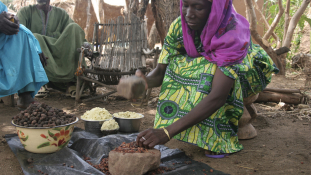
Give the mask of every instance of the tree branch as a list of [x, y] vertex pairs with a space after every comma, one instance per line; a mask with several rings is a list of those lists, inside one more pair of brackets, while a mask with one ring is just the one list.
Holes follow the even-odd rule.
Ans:
[[263, 39], [268, 40], [271, 35], [275, 29], [281, 18], [284, 12], [284, 9], [282, 4], [282, 0], [278, 0], [279, 7], [279, 11], [277, 15], [272, 23], [270, 27], [264, 36]]
[[290, 20], [290, 15], [289, 17], [290, 9], [290, 4], [291, 0], [287, 0], [286, 5], [285, 14], [285, 18], [284, 31], [283, 38], [283, 42], [285, 41], [286, 35], [288, 28]]
[[[255, 5], [256, 10], [258, 11], [267, 28], [270, 28], [270, 26], [267, 20], [266, 19], [266, 18], [263, 14], [258, 5], [255, 1], [256, 0], [253, 0], [253, 2]], [[272, 31], [272, 35], [275, 40], [276, 40], [277, 44], [277, 48], [281, 47], [281, 42], [278, 36], [273, 32]]]
[[131, 0], [131, 5], [130, 6], [131, 10], [130, 11], [134, 13], [136, 16], [137, 14], [139, 4], [139, 0]]
[[162, 46], [163, 46], [164, 42], [165, 34], [166, 36], [164, 25], [163, 20], [161, 16], [158, 12], [157, 7], [157, 2], [159, 2], [155, 0], [151, 0], [151, 4], [152, 10], [155, 20], [155, 22], [158, 33], [159, 34]]
[[291, 20], [290, 21], [288, 28], [288, 32], [287, 30], [285, 41], [284, 39], [283, 44], [282, 46], [285, 46], [290, 48], [290, 46], [294, 32], [295, 29], [299, 20], [311, 1], [311, 0], [303, 0], [302, 4], [301, 5], [293, 16]]
[[141, 0], [141, 5], [140, 3], [139, 9], [137, 13], [137, 16], [141, 19], [139, 20], [144, 20], [144, 15], [145, 17], [146, 12], [149, 2], [149, 0]]
[[123, 15], [126, 16], [129, 14], [130, 4], [130, 0], [125, 0], [125, 4], [123, 12]]
[[252, 0], [244, 0], [245, 4], [246, 4], [246, 8], [248, 11], [250, 16], [249, 17], [250, 28], [251, 34], [254, 39], [267, 53], [271, 58], [276, 65], [280, 70], [280, 74], [282, 75], [286, 75], [285, 74], [283, 67], [283, 66], [278, 58], [278, 57], [275, 52], [271, 47], [264, 44], [263, 41], [262, 37], [258, 34], [257, 29], [257, 21], [255, 11], [252, 2]]

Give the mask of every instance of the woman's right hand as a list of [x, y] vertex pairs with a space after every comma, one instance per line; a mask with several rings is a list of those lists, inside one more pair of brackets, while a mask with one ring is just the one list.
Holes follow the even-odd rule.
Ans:
[[117, 89], [118, 93], [128, 99], [137, 99], [138, 96], [143, 94], [143, 92], [149, 88], [159, 87], [162, 84], [166, 69], [167, 65], [168, 64], [158, 64], [156, 68], [148, 74], [147, 78], [142, 71], [138, 70], [136, 71], [135, 76], [129, 77], [130, 78], [121, 79], [118, 85]]
[[146, 77], [142, 71], [138, 69], [137, 69], [135, 73], [135, 76], [143, 78], [145, 82], [145, 90], [149, 89], [148, 88], [148, 86], [147, 82]]
[[121, 79], [117, 87], [117, 90], [120, 95], [130, 100], [137, 99], [141, 96], [148, 87], [145, 75], [139, 70], [137, 70], [135, 74], [135, 76], [132, 76], [127, 78]]
[[[8, 35], [13, 35], [18, 33], [19, 32], [19, 28], [18, 19], [12, 14], [10, 14], [6, 12], [2, 12], [0, 15], [0, 32], [5, 34]], [[14, 19], [14, 21], [13, 23], [11, 20], [12, 19]], [[18, 21], [15, 22], [15, 20], [16, 20]]]

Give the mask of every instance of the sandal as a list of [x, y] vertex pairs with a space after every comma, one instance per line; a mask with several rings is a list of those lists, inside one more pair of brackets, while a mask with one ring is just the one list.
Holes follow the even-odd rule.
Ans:
[[215, 155], [205, 154], [206, 157], [213, 158], [224, 158], [228, 156], [229, 156], [229, 154], [225, 154]]
[[[211, 158], [224, 158], [229, 156], [229, 153], [222, 153], [214, 155], [210, 154], [206, 154], [205, 152], [205, 156]], [[208, 152], [213, 153], [211, 151]]]
[[[68, 87], [66, 92], [66, 96], [70, 97], [75, 98], [76, 92], [76, 86], [72, 86]], [[85, 97], [89, 95], [87, 93], [86, 95], [83, 91], [80, 97]]]
[[36, 97], [43, 97], [48, 95], [49, 93], [49, 92], [45, 86], [46, 85], [42, 86], [38, 92], [35, 96]]

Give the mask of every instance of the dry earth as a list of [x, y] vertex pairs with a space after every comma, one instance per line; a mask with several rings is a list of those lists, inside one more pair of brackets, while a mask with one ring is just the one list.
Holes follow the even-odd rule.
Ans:
[[[174, 140], [172, 140], [165, 145], [171, 148], [178, 148], [186, 152], [186, 154], [195, 160], [203, 162], [218, 170], [235, 175], [256, 174], [267, 174], [271, 175], [286, 174], [311, 174], [311, 121], [306, 118], [299, 120], [297, 116], [282, 113], [273, 103], [267, 104], [257, 104], [256, 105], [259, 115], [253, 123], [258, 132], [258, 136], [252, 140], [240, 140], [244, 147], [242, 151], [231, 155], [227, 158], [219, 159], [212, 159], [204, 156], [204, 150], [192, 145]], [[52, 92], [49, 97], [35, 99], [40, 102], [44, 102], [51, 106], [62, 109], [68, 112], [81, 116], [86, 110], [90, 110], [94, 107], [104, 107], [112, 113], [129, 110], [141, 113], [145, 115], [141, 129], [142, 130], [152, 127], [156, 110], [155, 106], [147, 106], [143, 108], [135, 108], [127, 101], [118, 100], [116, 96], [112, 96], [107, 99], [103, 99], [74, 106], [74, 100], [56, 92]], [[11, 175], [19, 175], [23, 174], [17, 159], [11, 151], [7, 144], [3, 140], [0, 143], [0, 174]], [[10, 124], [11, 118], [20, 112], [16, 107], [8, 107], [0, 103], [0, 135], [15, 133], [15, 128]], [[273, 77], [273, 80], [269, 87], [282, 88], [300, 88], [304, 86], [304, 78], [298, 74], [291, 74], [291, 77], [286, 78], [280, 77]], [[151, 95], [155, 98], [160, 89], [155, 89]], [[83, 124], [80, 120], [77, 126], [83, 128]]]

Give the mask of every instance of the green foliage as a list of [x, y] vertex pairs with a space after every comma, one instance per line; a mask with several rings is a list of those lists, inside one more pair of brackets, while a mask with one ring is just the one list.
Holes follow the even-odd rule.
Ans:
[[8, 6], [13, 3], [13, 0], [1, 0], [1, 2], [2, 2], [7, 6]]
[[300, 21], [307, 22], [310, 26], [311, 28], [311, 19], [307, 17], [307, 16], [303, 14], [300, 20]]
[[1, 0], [1, 2], [2, 2], [6, 5], [8, 9], [13, 9], [11, 10], [16, 11], [13, 5], [14, 1], [15, 0]]
[[[311, 19], [306, 16], [308, 9], [307, 9], [300, 19], [296, 28], [296, 31], [293, 37], [291, 45], [291, 52], [287, 55], [287, 59], [290, 59], [293, 55], [299, 49], [302, 36], [302, 31], [304, 28], [305, 22], [307, 22], [311, 25]], [[279, 12], [279, 8], [277, 0], [264, 0], [264, 2], [263, 11], [269, 24], [271, 25], [274, 19], [278, 13]], [[283, 14], [278, 25], [277, 25], [275, 30], [274, 32], [282, 41], [284, 33], [285, 18], [285, 14]], [[291, 0], [290, 17], [292, 17], [300, 6], [301, 6], [302, 0]], [[269, 40], [270, 43], [273, 43], [271, 47], [276, 47], [276, 43], [273, 37], [272, 39], [272, 36]], [[283, 7], [286, 8], [286, 0], [283, 0]]]

